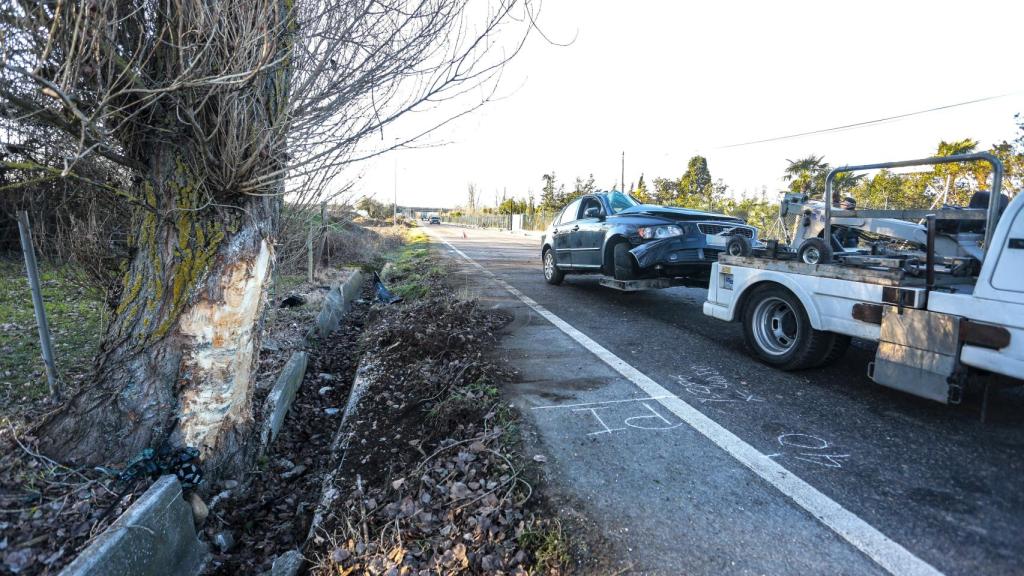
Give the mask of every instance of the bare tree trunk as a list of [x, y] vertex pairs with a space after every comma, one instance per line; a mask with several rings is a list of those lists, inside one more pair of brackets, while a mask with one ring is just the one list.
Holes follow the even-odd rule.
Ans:
[[178, 149], [166, 145], [152, 155], [150, 177], [137, 185], [137, 192], [149, 209], [140, 211], [133, 234], [134, 256], [124, 277], [123, 291], [96, 363], [96, 380], [41, 426], [46, 451], [63, 459], [81, 464], [120, 463], [142, 450], [168, 440], [174, 445], [198, 447], [210, 467], [241, 462], [247, 431], [252, 424], [250, 378], [259, 350], [259, 322], [274, 261], [271, 235], [280, 198], [271, 196], [242, 196], [230, 207], [204, 206], [198, 191], [202, 176], [192, 172]]

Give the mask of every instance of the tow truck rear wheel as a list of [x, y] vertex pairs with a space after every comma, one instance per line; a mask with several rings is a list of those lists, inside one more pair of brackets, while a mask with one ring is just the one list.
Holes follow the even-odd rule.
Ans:
[[756, 289], [749, 297], [743, 311], [743, 327], [746, 344], [762, 362], [783, 370], [797, 370], [816, 366], [824, 362], [830, 354], [836, 335], [829, 332], [815, 330], [811, 325], [805, 310], [799, 300], [788, 289], [776, 284], [770, 284]]
[[814, 364], [814, 367], [823, 367], [833, 363], [843, 356], [849, 347], [851, 342], [850, 336], [836, 333], [828, 333], [832, 338], [826, 352], [820, 361]]

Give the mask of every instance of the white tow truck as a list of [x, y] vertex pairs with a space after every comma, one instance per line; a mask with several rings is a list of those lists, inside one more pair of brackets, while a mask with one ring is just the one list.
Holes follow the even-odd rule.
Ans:
[[[874, 360], [867, 368], [868, 376], [876, 383], [944, 403], [958, 403], [973, 374], [993, 373], [1024, 381], [1024, 194], [1008, 202], [1001, 194], [1002, 164], [992, 155], [983, 153], [837, 168], [827, 175], [820, 237], [804, 238], [805, 245], [789, 247], [770, 241], [767, 249], [744, 248], [742, 255], [723, 254], [713, 266], [704, 314], [726, 321], [742, 323], [747, 345], [761, 361], [785, 371], [826, 365], [841, 356], [853, 337], [879, 343]], [[836, 173], [981, 160], [993, 166], [993, 186], [985, 208], [944, 208], [936, 210], [843, 210], [834, 208], [832, 184]], [[883, 230], [879, 222], [888, 219], [926, 221], [923, 239], [919, 231], [886, 239], [863, 250], [844, 248], [832, 251], [847, 230]], [[806, 225], [814, 217], [808, 212], [797, 225]]]

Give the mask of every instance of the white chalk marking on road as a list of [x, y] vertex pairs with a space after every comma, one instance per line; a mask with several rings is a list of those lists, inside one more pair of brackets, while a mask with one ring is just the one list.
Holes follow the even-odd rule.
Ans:
[[[628, 426], [639, 429], [648, 430], [666, 430], [675, 428], [681, 426], [682, 422], [673, 424], [649, 405], [646, 402], [641, 404], [653, 415], [647, 415], [635, 416], [625, 419], [624, 423]], [[665, 426], [643, 426], [631, 423], [634, 420], [641, 420], [650, 419], [655, 418], [663, 422]]]
[[561, 404], [547, 405], [532, 407], [531, 410], [566, 408], [572, 408], [584, 406], [611, 404], [617, 403], [640, 402], [650, 400], [660, 400], [665, 398], [676, 397], [672, 395], [667, 396], [649, 397], [643, 397], [626, 399], [590, 402], [571, 404]]
[[597, 408], [583, 408], [574, 410], [574, 412], [589, 411], [598, 421], [604, 430], [588, 433], [587, 436], [607, 433], [613, 433], [611, 432], [626, 430], [626, 428], [621, 428], [611, 429], [597, 413]]
[[664, 396], [658, 401], [682, 420], [796, 503], [887, 571], [895, 575], [941, 575], [941, 572], [818, 490], [711, 419], [605, 348], [481, 265], [443, 238], [434, 236], [452, 250], [519, 299], [570, 337], [652, 397]]

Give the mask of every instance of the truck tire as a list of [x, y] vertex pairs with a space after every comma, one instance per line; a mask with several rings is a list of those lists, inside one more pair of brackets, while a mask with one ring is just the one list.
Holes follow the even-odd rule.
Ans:
[[803, 262], [809, 264], [830, 263], [832, 260], [832, 249], [820, 238], [807, 238], [801, 245], [798, 250], [798, 259]]
[[564, 279], [565, 273], [559, 269], [555, 261], [553, 249], [547, 248], [543, 253], [542, 258], [545, 281], [549, 284], [554, 285], [560, 285]]
[[750, 256], [752, 253], [752, 247], [750, 242], [746, 237], [739, 234], [735, 234], [730, 236], [726, 243], [725, 252], [730, 256]]
[[746, 344], [762, 362], [782, 370], [790, 371], [814, 367], [828, 357], [834, 340], [832, 333], [814, 329], [799, 299], [787, 289], [777, 284], [768, 284], [755, 290], [748, 298], [743, 310], [742, 322]]
[[816, 367], [823, 367], [833, 363], [843, 356], [849, 347], [851, 342], [851, 337], [845, 334], [829, 333], [832, 337], [831, 341], [822, 359], [813, 366]]
[[620, 242], [614, 245], [613, 250], [614, 278], [618, 280], [631, 280], [637, 277], [636, 265], [632, 256], [629, 252], [630, 245], [626, 242]]

